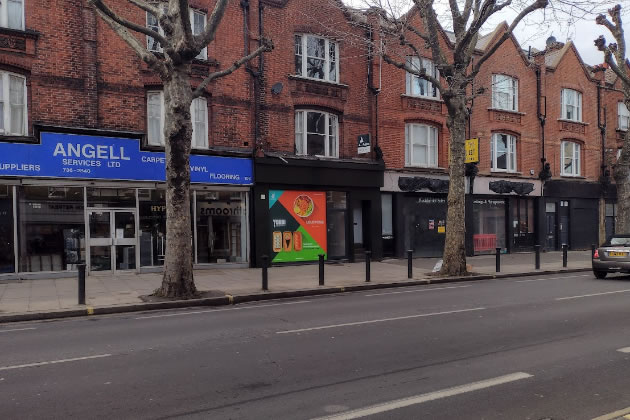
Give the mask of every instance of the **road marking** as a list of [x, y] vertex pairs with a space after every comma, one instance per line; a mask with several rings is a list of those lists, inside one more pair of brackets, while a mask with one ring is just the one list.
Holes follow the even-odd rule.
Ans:
[[592, 420], [613, 420], [630, 413], [630, 407], [626, 407], [628, 408], [623, 409], [607, 414], [598, 417]]
[[609, 292], [605, 292], [590, 294], [574, 296], [564, 297], [554, 299], [557, 301], [576, 299], [587, 297], [599, 296], [606, 295], [623, 293], [630, 292], [630, 289], [625, 289], [623, 290], [613, 291]]
[[417, 318], [451, 314], [452, 314], [484, 310], [487, 308], [481, 307], [468, 309], [440, 312], [413, 315], [389, 318], [371, 320], [338, 324], [291, 330], [279, 331], [275, 334], [286, 334], [317, 330], [336, 328], [349, 326], [353, 326], [377, 323], [392, 321], [411, 319]]
[[583, 274], [585, 275], [580, 275], [566, 276], [560, 277], [542, 278], [523, 280], [515, 281], [516, 283], [533, 282], [544, 281], [551, 280], [566, 279], [580, 277], [585, 277], [592, 276], [592, 274]]
[[112, 354], [102, 354], [98, 355], [88, 356], [50, 361], [39, 362], [27, 364], [8, 366], [0, 367], [0, 371], [16, 369], [34, 367], [55, 364], [63, 363], [93, 359], [108, 357], [112, 356]]
[[0, 330], [0, 333], [4, 333], [11, 332], [20, 331], [33, 330], [38, 329], [34, 327], [30, 327], [28, 328], [11, 329], [7, 330]]
[[630, 353], [630, 347], [627, 347], [619, 349], [616, 351], [623, 353]]
[[261, 308], [279, 306], [301, 304], [314, 302], [310, 300], [305, 300], [303, 301], [287, 302], [274, 304], [246, 306], [233, 308], [217, 309], [198, 311], [180, 312], [167, 314], [144, 316], [135, 318], [136, 320], [143, 319], [148, 319], [179, 316], [217, 312], [240, 310]]
[[446, 389], [392, 401], [363, 408], [323, 417], [312, 420], [348, 420], [361, 418], [419, 404], [457, 395], [488, 388], [532, 377], [533, 375], [522, 372], [518, 372], [510, 374]]
[[446, 287], [432, 288], [422, 289], [410, 290], [390, 292], [372, 294], [368, 294], [364, 295], [364, 297], [368, 297], [385, 295], [389, 295], [406, 293], [425, 292], [437, 290], [454, 289], [471, 287], [471, 285], [466, 285], [462, 286], [456, 286]]

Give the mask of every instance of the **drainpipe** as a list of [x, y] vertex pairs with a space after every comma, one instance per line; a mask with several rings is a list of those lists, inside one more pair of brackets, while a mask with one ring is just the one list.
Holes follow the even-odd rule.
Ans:
[[[546, 162], [545, 145], [545, 134], [546, 112], [546, 96], [543, 97], [541, 93], [542, 86], [540, 65], [536, 69], [537, 95], [537, 114], [541, 128], [541, 144], [542, 148], [541, 165], [541, 171], [539, 174], [539, 179], [543, 182], [552, 177], [551, 176], [550, 164]], [[544, 98], [544, 114], [540, 103]]]
[[[382, 60], [379, 64], [379, 84], [378, 88], [374, 86], [373, 56], [374, 54], [374, 38], [372, 26], [370, 25], [368, 32], [368, 36], [370, 41], [368, 48], [369, 49], [368, 56], [368, 85], [370, 90], [374, 96], [375, 106], [374, 114], [375, 124], [374, 131], [375, 129], [374, 140], [374, 156], [376, 160], [382, 160], [383, 156], [382, 151], [379, 146], [379, 103], [378, 99], [381, 91], [381, 72]], [[380, 38], [378, 42], [382, 42]]]

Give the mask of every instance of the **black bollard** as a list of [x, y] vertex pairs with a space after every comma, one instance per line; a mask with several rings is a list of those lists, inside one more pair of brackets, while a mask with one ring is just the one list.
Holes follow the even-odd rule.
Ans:
[[370, 282], [371, 273], [370, 271], [371, 255], [371, 251], [366, 251], [365, 253], [366, 271], [365, 270], [366, 278], [365, 282]]
[[595, 244], [591, 244], [591, 252], [592, 250], [591, 254], [592, 258], [593, 258], [595, 254], [596, 246]]
[[500, 272], [500, 258], [501, 248], [497, 247], [496, 250], [496, 271], [497, 273]]
[[262, 290], [267, 291], [268, 291], [268, 272], [269, 258], [267, 255], [263, 255], [262, 258]]
[[320, 286], [324, 286], [325, 282], [324, 277], [324, 260], [325, 254], [319, 254], [319, 284]]
[[535, 245], [535, 268], [536, 270], [540, 269], [540, 252], [541, 246], [539, 245]]
[[566, 244], [562, 244], [563, 254], [562, 259], [563, 257], [563, 268], [566, 268], [567, 266], [568, 261], [567, 260], [567, 255], [568, 245]]
[[413, 250], [409, 250], [407, 251], [408, 265], [408, 279], [414, 278], [413, 277], [413, 273], [412, 258]]
[[85, 296], [86, 292], [85, 288], [86, 264], [78, 264], [78, 305], [85, 305]]

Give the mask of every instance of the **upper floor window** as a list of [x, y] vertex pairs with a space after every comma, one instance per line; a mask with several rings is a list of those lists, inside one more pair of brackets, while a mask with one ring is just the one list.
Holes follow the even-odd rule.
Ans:
[[325, 112], [305, 110], [301, 110], [295, 112], [295, 133], [296, 155], [311, 155], [331, 157], [338, 157], [339, 153], [338, 140], [338, 119], [336, 115]]
[[619, 102], [618, 105], [618, 129], [626, 131], [630, 126], [630, 114], [624, 102]]
[[562, 119], [581, 122], [582, 120], [582, 95], [581, 93], [571, 89], [562, 89], [561, 101], [562, 109]]
[[[419, 96], [431, 98], [439, 98], [439, 93], [438, 88], [428, 81], [414, 74], [407, 72], [406, 75], [406, 95]], [[426, 74], [439, 79], [439, 73], [430, 59], [415, 57], [407, 57], [407, 66], [418, 71], [425, 69]]]
[[517, 170], [516, 159], [516, 137], [508, 134], [498, 133], [492, 134], [491, 145], [491, 167], [493, 171], [499, 171], [514, 172]]
[[561, 175], [566, 176], [580, 176], [581, 172], [580, 163], [580, 144], [575, 142], [567, 141], [562, 141], [561, 146], [561, 159], [562, 163], [561, 168]]
[[328, 39], [311, 35], [302, 34], [300, 35], [295, 35], [294, 41], [295, 57], [295, 75], [311, 78], [334, 82], [338, 82], [339, 67], [338, 60], [338, 44]]
[[[198, 11], [189, 8], [190, 18], [190, 22], [193, 35], [199, 35], [205, 29], [206, 19], [206, 15]], [[146, 27], [162, 35], [165, 34], [159, 24], [157, 17], [147, 11], [146, 20], [147, 22]], [[155, 52], [162, 52], [163, 48], [158, 41], [147, 35], [147, 50]], [[207, 46], [199, 54], [196, 59], [207, 60]]]
[[[162, 91], [153, 91], [147, 93], [147, 137], [149, 145], [160, 146], [164, 146], [164, 100]], [[191, 114], [193, 132], [192, 135], [192, 147], [199, 149], [208, 149], [208, 113], [207, 102], [205, 98], [197, 98], [192, 101], [190, 110]]]
[[0, 26], [9, 28], [11, 29], [24, 30], [24, 0], [6, 0], [0, 2]]
[[438, 163], [438, 133], [436, 127], [423, 124], [406, 124], [405, 129], [406, 148], [405, 153], [405, 166], [431, 167], [437, 167]]
[[512, 77], [498, 74], [494, 74], [492, 77], [492, 108], [511, 111], [518, 111], [518, 80]]
[[23, 136], [27, 135], [27, 104], [26, 79], [20, 75], [4, 72], [0, 72], [0, 134], [5, 135]]

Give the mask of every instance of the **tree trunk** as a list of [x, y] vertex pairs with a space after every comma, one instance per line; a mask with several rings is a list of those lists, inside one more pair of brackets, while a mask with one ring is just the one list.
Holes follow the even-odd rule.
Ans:
[[164, 125], [166, 164], [166, 250], [164, 271], [162, 284], [160, 289], [156, 290], [155, 294], [164, 297], [193, 297], [197, 293], [193, 277], [191, 211], [190, 188], [190, 157], [192, 134], [192, 127], [190, 109], [192, 94], [189, 81], [189, 77], [185, 68], [175, 68], [170, 78], [164, 82], [164, 92], [165, 120]]
[[617, 203], [615, 229], [615, 233], [624, 234], [630, 234], [630, 131], [627, 131], [624, 138], [624, 143], [620, 157], [614, 167], [614, 175], [617, 191]]
[[465, 235], [465, 148], [467, 113], [464, 98], [455, 97], [447, 101], [447, 106], [449, 113], [447, 124], [450, 134], [449, 183], [447, 203], [446, 235], [443, 256], [443, 264], [439, 274], [449, 276], [456, 276], [466, 274]]

